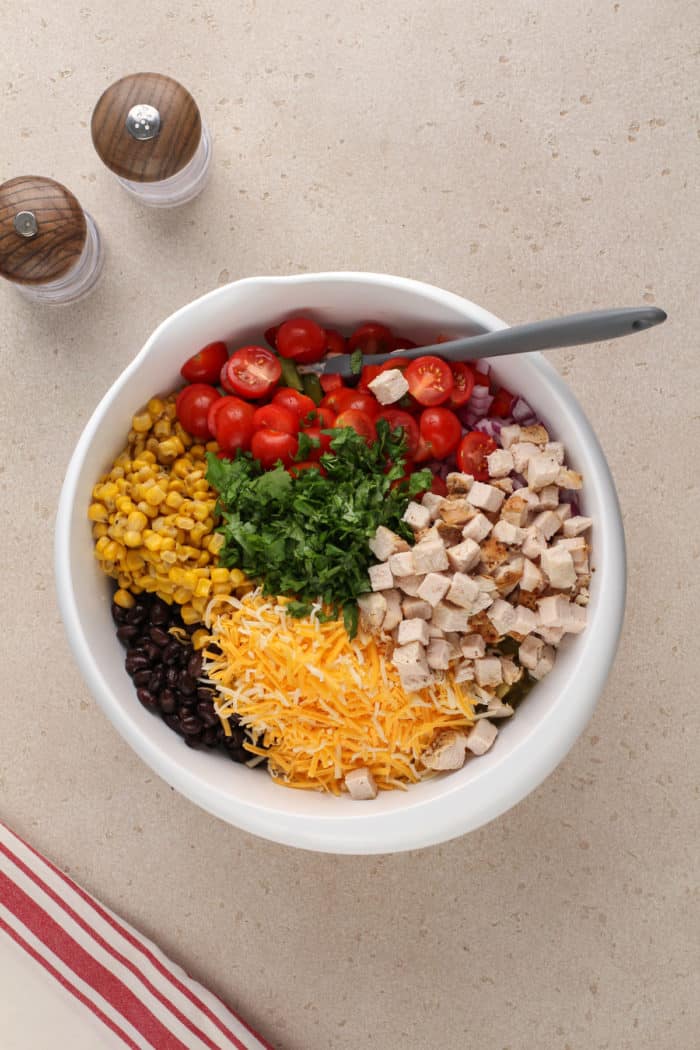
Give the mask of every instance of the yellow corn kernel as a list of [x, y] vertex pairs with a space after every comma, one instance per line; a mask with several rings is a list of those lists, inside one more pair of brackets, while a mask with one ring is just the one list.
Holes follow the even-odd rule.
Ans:
[[118, 561], [121, 556], [124, 552], [123, 546], [112, 538], [103, 549], [103, 554], [105, 559], [114, 562]]
[[109, 474], [109, 480], [115, 481], [120, 478], [123, 478], [125, 474], [125, 468], [122, 466], [114, 465]]
[[199, 544], [204, 537], [208, 534], [208, 529], [200, 521], [194, 525], [190, 531], [190, 539], [193, 544]]
[[157, 455], [160, 463], [169, 463], [176, 459], [181, 450], [178, 446], [178, 439], [171, 437], [159, 442], [158, 451]]
[[[191, 470], [186, 479], [189, 484], [193, 484], [204, 477], [204, 470], [200, 469]], [[204, 451], [203, 446], [192, 446], [194, 447], [190, 450], [193, 455], [196, 447], [203, 456]]]
[[211, 554], [216, 555], [221, 551], [225, 543], [225, 539], [223, 533], [215, 533], [210, 536], [207, 547], [207, 548]]
[[161, 557], [162, 561], [168, 564], [173, 564], [177, 561], [176, 555], [174, 550], [165, 549], [161, 551]]
[[95, 522], [107, 522], [109, 519], [109, 515], [107, 509], [104, 504], [95, 502], [90, 505], [88, 511], [88, 520]]
[[155, 484], [151, 487], [149, 487], [145, 494], [145, 498], [146, 502], [153, 506], [160, 504], [165, 498], [166, 494], [158, 484]]
[[95, 523], [92, 528], [92, 534], [94, 539], [97, 540], [108, 535], [108, 526], [104, 523]]
[[229, 573], [229, 578], [233, 587], [238, 587], [248, 582], [244, 573], [239, 569], [232, 569]]
[[146, 407], [151, 416], [155, 419], [161, 415], [165, 408], [165, 403], [159, 397], [153, 397], [148, 402]]
[[214, 595], [229, 594], [231, 590], [230, 582], [226, 581], [228, 582], [214, 583], [211, 592]]
[[206, 629], [202, 628], [193, 632], [190, 640], [195, 651], [198, 651], [206, 647], [210, 640], [210, 634]]
[[119, 588], [123, 588], [128, 590], [132, 582], [132, 576], [128, 573], [118, 573], [117, 577], [117, 581]]
[[[156, 457], [150, 446], [154, 439], [148, 438], [146, 450], [141, 455], [141, 459], [152, 466], [157, 462]], [[158, 443], [156, 440], [155, 447], [157, 448]]]
[[152, 465], [145, 457], [145, 453], [140, 455], [132, 461], [132, 471], [136, 474], [138, 478], [149, 478], [152, 473], [151, 467]]
[[188, 448], [192, 445], [193, 439], [189, 433], [185, 430], [178, 421], [175, 425], [175, 436], [180, 440], [183, 445], [183, 449]]
[[193, 527], [195, 523], [194, 519], [190, 517], [182, 515], [180, 515], [175, 518], [175, 525], [180, 529], [187, 531]]
[[148, 533], [144, 534], [144, 538], [143, 542], [148, 551], [155, 552], [161, 550], [163, 542], [163, 537], [149, 530]]
[[142, 532], [148, 525], [148, 517], [140, 511], [136, 510], [129, 513], [127, 521], [127, 526], [129, 530]]
[[171, 434], [171, 423], [166, 419], [160, 419], [154, 424], [153, 431], [153, 435], [159, 442], [168, 438]]
[[198, 579], [194, 591], [195, 597], [202, 598], [207, 598], [210, 592], [212, 585], [211, 579], [204, 577]]
[[117, 478], [116, 483], [117, 487], [120, 494], [125, 494], [129, 492], [130, 486], [129, 482], [124, 478]]
[[115, 566], [113, 561], [106, 559], [102, 560], [102, 569], [106, 574], [114, 576]]
[[112, 541], [106, 536], [101, 536], [97, 541], [95, 547], [95, 552], [98, 557], [101, 558], [105, 556], [105, 551], [106, 549]]
[[178, 510], [183, 502], [183, 496], [177, 491], [169, 491], [166, 497], [165, 502], [166, 506], [174, 510]]
[[208, 505], [208, 503], [200, 500], [195, 500], [192, 507], [191, 514], [200, 523], [206, 520], [213, 508]]
[[211, 570], [211, 579], [213, 584], [221, 584], [230, 582], [230, 577], [229, 570], [222, 567], [218, 567]]
[[140, 587], [135, 584], [132, 584], [131, 589], [131, 593], [136, 596], [141, 594], [142, 592], [143, 594], [143, 588]]
[[140, 414], [135, 415], [132, 420], [132, 427], [136, 433], [144, 433], [150, 430], [153, 421], [148, 411]]
[[129, 609], [135, 605], [135, 600], [133, 594], [122, 588], [121, 588], [115, 592], [113, 599], [115, 604], [122, 608]]
[[190, 601], [191, 592], [188, 588], [178, 587], [173, 591], [173, 598], [178, 604], [183, 605]]
[[173, 537], [168, 535], [162, 536], [162, 541], [161, 550], [165, 551], [174, 552], [176, 547], [176, 543]]
[[126, 546], [132, 548], [141, 547], [143, 540], [143, 535], [141, 531], [128, 529], [124, 532], [123, 541]]
[[204, 550], [199, 553], [197, 561], [197, 566], [202, 567], [208, 566], [210, 562], [211, 557], [208, 551]]
[[179, 478], [170, 477], [168, 482], [168, 486], [169, 492], [176, 492], [180, 494], [184, 492], [184, 482]]
[[133, 502], [128, 495], [120, 495], [115, 502], [116, 508], [119, 513], [129, 515], [135, 508]]
[[132, 549], [128, 551], [125, 556], [125, 564], [126, 568], [129, 572], [136, 573], [140, 572], [143, 568], [145, 564], [144, 559], [137, 551]]
[[255, 583], [251, 582], [244, 584], [237, 588], [237, 593], [239, 596], [243, 596], [249, 593], [255, 589]]
[[207, 452], [211, 452], [216, 453], [219, 449], [218, 443], [213, 440], [206, 443], [205, 448]]
[[196, 623], [201, 620], [201, 614], [190, 604], [184, 604], [180, 610], [183, 622], [188, 625]]

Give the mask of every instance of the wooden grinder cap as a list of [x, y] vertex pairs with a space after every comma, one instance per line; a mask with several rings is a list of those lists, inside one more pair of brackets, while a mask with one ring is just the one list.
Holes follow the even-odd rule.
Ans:
[[74, 195], [61, 184], [49, 178], [34, 176], [21, 176], [0, 184], [0, 276], [19, 284], [43, 284], [59, 279], [71, 271], [80, 258], [87, 238], [87, 227], [84, 213]]
[[[197, 105], [188, 91], [174, 79], [160, 74], [142, 73], [124, 77], [110, 86], [98, 100], [91, 118], [91, 131], [94, 146], [103, 163], [117, 175], [130, 181], [149, 183], [167, 179], [182, 170], [194, 155], [201, 137], [201, 118]], [[148, 120], [153, 108], [157, 111], [155, 120]]]

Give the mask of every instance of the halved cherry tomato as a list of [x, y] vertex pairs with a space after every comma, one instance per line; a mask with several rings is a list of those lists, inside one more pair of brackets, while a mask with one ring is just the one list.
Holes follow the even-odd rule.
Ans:
[[390, 353], [394, 348], [395, 344], [393, 334], [389, 328], [377, 322], [368, 321], [357, 328], [348, 339], [347, 346], [350, 353], [358, 349], [364, 354], [370, 354]]
[[487, 461], [486, 457], [496, 450], [497, 446], [495, 441], [487, 435], [479, 431], [471, 431], [461, 441], [457, 450], [457, 463], [459, 471], [472, 475], [476, 480], [484, 482], [489, 478]]
[[402, 410], [390, 407], [380, 409], [380, 411], [377, 418], [386, 420], [392, 430], [399, 428], [403, 429], [406, 437], [407, 445], [407, 455], [412, 458], [418, 449], [419, 441], [419, 427], [415, 419], [408, 413]]
[[349, 408], [338, 415], [335, 421], [335, 427], [340, 428], [351, 427], [370, 444], [376, 440], [376, 429], [373, 419], [366, 413], [357, 409]]
[[280, 325], [276, 325], [267, 329], [264, 333], [264, 337], [266, 341], [273, 349], [276, 349], [276, 340], [277, 334], [279, 330]]
[[239, 449], [249, 451], [254, 428], [253, 425], [254, 407], [241, 399], [234, 397], [222, 397], [219, 402], [215, 403], [210, 410], [208, 421], [213, 434], [221, 449], [228, 455], [232, 455]]
[[452, 362], [450, 366], [453, 374], [454, 386], [449, 399], [449, 406], [454, 408], [462, 406], [468, 402], [472, 394], [475, 383], [474, 370], [470, 365], [464, 362]]
[[344, 386], [342, 378], [337, 374], [330, 373], [319, 376], [320, 385], [325, 395]]
[[503, 387], [500, 387], [497, 391], [489, 410], [489, 415], [501, 418], [507, 418], [511, 413], [512, 407], [516, 397]]
[[359, 381], [356, 390], [364, 392], [369, 392], [369, 384], [379, 375], [382, 370], [380, 365], [365, 365], [362, 369]]
[[221, 370], [228, 358], [228, 351], [225, 342], [218, 341], [208, 344], [187, 360], [180, 371], [184, 379], [190, 383], [204, 383], [214, 385], [218, 382]]
[[336, 354], [342, 354], [346, 353], [346, 342], [344, 337], [338, 331], [331, 329], [325, 329], [326, 344], [325, 351], [325, 355]]
[[462, 426], [456, 415], [448, 408], [433, 407], [424, 409], [420, 418], [420, 436], [431, 448], [433, 458], [440, 459], [446, 458], [459, 444], [462, 433]]
[[411, 362], [410, 359], [397, 356], [397, 357], [385, 362], [379, 366], [379, 372], [381, 373], [395, 369], [403, 370], [408, 367]]
[[272, 403], [281, 405], [294, 413], [298, 419], [302, 421], [308, 418], [311, 413], [316, 413], [316, 406], [311, 398], [304, 394], [292, 388], [287, 387], [277, 388], [272, 398]]
[[488, 374], [480, 372], [475, 366], [471, 366], [475, 369], [474, 370], [475, 385], [480, 386], [484, 386], [489, 388], [490, 384], [490, 380]]
[[271, 469], [280, 459], [286, 468], [291, 464], [298, 449], [298, 437], [294, 435], [268, 429], [262, 429], [254, 433], [251, 442], [251, 451], [253, 456], [260, 461], [264, 469]]
[[276, 347], [281, 356], [293, 360], [298, 363], [313, 363], [318, 361], [323, 357], [326, 350], [326, 334], [323, 328], [310, 318], [300, 316], [291, 318], [280, 325], [276, 337]]
[[276, 356], [268, 349], [256, 346], [246, 346], [235, 351], [223, 367], [221, 374], [221, 384], [228, 392], [253, 399], [257, 399], [266, 395], [279, 381], [281, 374], [281, 365]]
[[213, 403], [221, 398], [221, 394], [213, 386], [200, 383], [195, 383], [185, 387], [179, 394], [176, 401], [176, 413], [178, 420], [186, 431], [194, 437], [205, 441], [209, 439], [208, 414]]
[[438, 357], [429, 355], [411, 361], [404, 374], [409, 384], [409, 391], [419, 404], [426, 406], [438, 405], [448, 400], [454, 387], [454, 379], [449, 365]]
[[270, 403], [255, 410], [253, 416], [253, 426], [256, 431], [266, 429], [289, 434], [297, 434], [299, 429], [299, 420], [297, 416], [291, 409], [279, 404]]
[[356, 410], [367, 414], [370, 418], [375, 419], [381, 407], [378, 401], [371, 392], [365, 392], [358, 389], [346, 389], [339, 394], [339, 413], [349, 410]]
[[324, 396], [319, 407], [327, 408], [336, 416], [341, 410], [340, 406], [344, 395], [350, 389], [341, 385]]
[[310, 460], [305, 460], [303, 461], [295, 462], [288, 466], [287, 470], [290, 475], [294, 477], [298, 477], [302, 471], [312, 468], [317, 470], [322, 476], [326, 476], [326, 471], [320, 463]]
[[330, 451], [330, 446], [332, 438], [331, 435], [323, 433], [320, 427], [306, 427], [302, 432], [319, 444], [309, 452], [309, 458], [314, 460], [319, 458], [324, 453]]

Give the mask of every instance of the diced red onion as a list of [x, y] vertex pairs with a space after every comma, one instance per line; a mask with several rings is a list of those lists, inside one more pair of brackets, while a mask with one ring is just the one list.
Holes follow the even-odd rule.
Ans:
[[500, 443], [501, 421], [490, 418], [484, 418], [475, 423], [474, 429], [483, 433]]
[[512, 415], [515, 422], [526, 425], [530, 425], [536, 421], [536, 416], [530, 405], [522, 398], [518, 397], [512, 407]]
[[522, 474], [513, 472], [509, 475], [513, 485], [514, 490], [523, 488], [527, 486], [527, 482], [525, 478]]

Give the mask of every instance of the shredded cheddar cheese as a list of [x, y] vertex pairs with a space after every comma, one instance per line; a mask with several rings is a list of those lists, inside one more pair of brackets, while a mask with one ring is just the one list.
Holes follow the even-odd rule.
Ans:
[[354, 768], [369, 767], [380, 789], [405, 788], [406, 784], [434, 774], [422, 766], [420, 756], [442, 728], [466, 728], [474, 724], [473, 700], [448, 673], [441, 681], [417, 693], [405, 693], [393, 664], [386, 660], [375, 638], [360, 634], [351, 642], [341, 621], [321, 622], [315, 609], [309, 617], [296, 620], [285, 612], [286, 599], [265, 598], [257, 590], [241, 599], [224, 595], [210, 602], [205, 620], [213, 644], [204, 650], [204, 668], [218, 691], [217, 709], [222, 720], [236, 713], [257, 742], [245, 745], [252, 755], [268, 757], [268, 768], [275, 781], [288, 787], [342, 793], [344, 776]]

